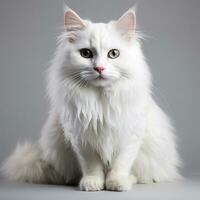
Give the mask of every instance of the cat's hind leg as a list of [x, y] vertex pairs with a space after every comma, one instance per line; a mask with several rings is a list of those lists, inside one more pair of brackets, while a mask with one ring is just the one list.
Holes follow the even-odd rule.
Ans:
[[7, 158], [3, 164], [2, 171], [3, 175], [8, 179], [14, 181], [26, 182], [39, 183], [51, 183], [56, 182], [61, 180], [61, 178], [51, 165], [42, 159], [42, 151], [39, 144], [32, 144], [27, 142], [23, 144], [19, 144], [16, 148], [14, 152], [11, 156]]
[[38, 183], [59, 184], [78, 183], [80, 177], [80, 173], [79, 166], [76, 160], [76, 158], [69, 144], [65, 142], [63, 131], [56, 115], [52, 113], [49, 117], [45, 125], [39, 142], [32, 144], [28, 142], [22, 145], [18, 145], [16, 149], [12, 155], [8, 158], [6, 160], [3, 164], [2, 170], [3, 174], [7, 179], [12, 180], [26, 182]]
[[133, 165], [132, 169], [133, 173], [137, 178], [139, 183], [146, 183], [166, 181], [170, 181], [179, 180], [182, 178], [179, 172], [179, 168], [181, 164], [180, 159], [178, 153], [176, 149], [176, 142], [172, 127], [169, 120], [162, 110], [158, 106], [154, 106], [152, 111], [149, 116], [147, 126], [146, 133], [136, 159]]

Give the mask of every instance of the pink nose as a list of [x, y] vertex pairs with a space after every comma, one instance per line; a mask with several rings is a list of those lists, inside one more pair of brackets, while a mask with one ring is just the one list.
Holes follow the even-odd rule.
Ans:
[[94, 67], [94, 71], [95, 70], [101, 74], [104, 69], [102, 66], [96, 66], [98, 67]]

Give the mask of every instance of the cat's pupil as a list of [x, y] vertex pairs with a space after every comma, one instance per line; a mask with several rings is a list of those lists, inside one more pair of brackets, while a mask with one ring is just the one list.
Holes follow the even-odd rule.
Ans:
[[119, 57], [120, 53], [118, 49], [111, 49], [108, 53], [108, 57], [112, 59]]
[[84, 49], [80, 49], [80, 55], [85, 58], [92, 58], [93, 56], [93, 54], [91, 50], [86, 48], [82, 48]]

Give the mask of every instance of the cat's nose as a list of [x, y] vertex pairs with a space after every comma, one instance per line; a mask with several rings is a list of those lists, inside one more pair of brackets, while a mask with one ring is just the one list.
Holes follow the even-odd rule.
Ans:
[[101, 74], [104, 69], [104, 67], [100, 66], [96, 66], [98, 67], [94, 67], [94, 70]]

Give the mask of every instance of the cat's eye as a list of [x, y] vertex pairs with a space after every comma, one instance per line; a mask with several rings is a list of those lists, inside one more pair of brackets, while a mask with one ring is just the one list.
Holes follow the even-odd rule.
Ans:
[[119, 57], [120, 53], [121, 52], [117, 49], [111, 49], [108, 53], [108, 58], [114, 59], [118, 57]]
[[93, 54], [91, 50], [86, 48], [81, 49], [78, 51], [80, 51], [80, 55], [83, 57], [88, 59], [93, 57]]

